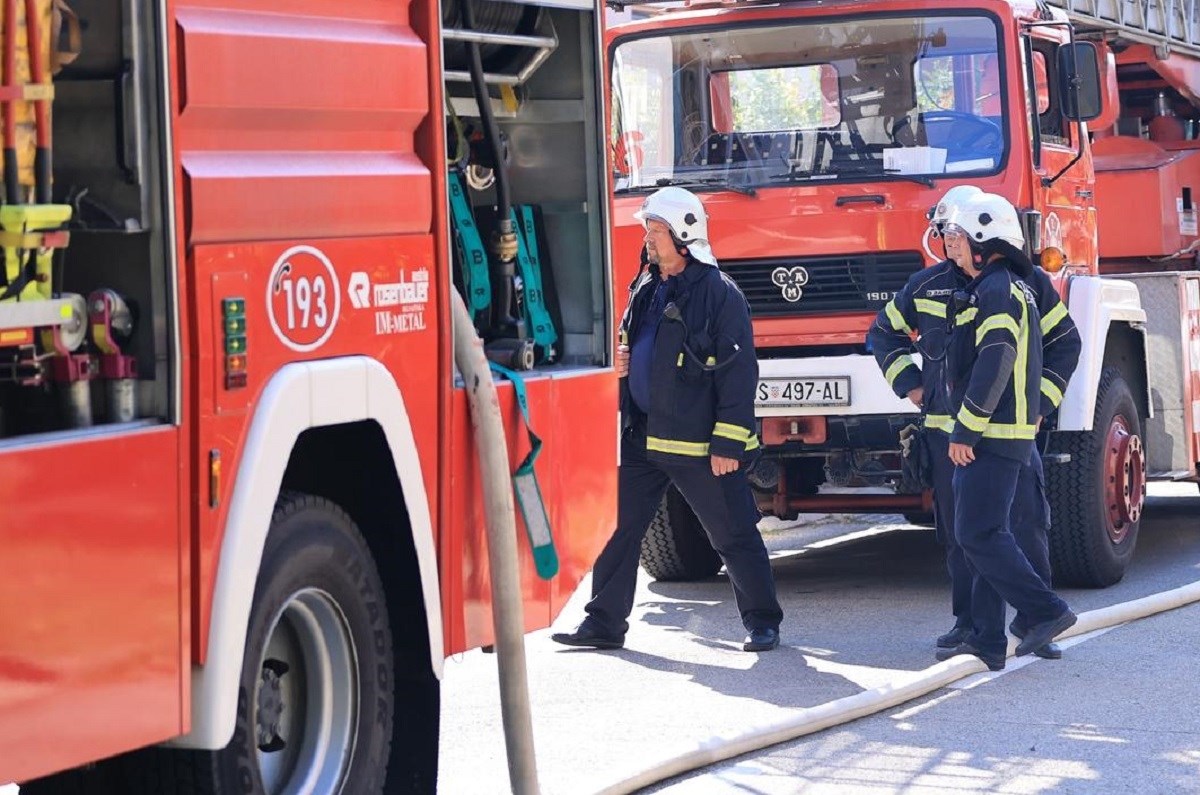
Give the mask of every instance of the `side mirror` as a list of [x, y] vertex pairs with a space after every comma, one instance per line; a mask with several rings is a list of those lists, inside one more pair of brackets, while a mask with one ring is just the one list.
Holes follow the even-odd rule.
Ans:
[[1064, 116], [1071, 121], [1088, 121], [1098, 118], [1103, 112], [1098, 50], [1092, 42], [1075, 42], [1060, 45], [1057, 50], [1057, 69]]

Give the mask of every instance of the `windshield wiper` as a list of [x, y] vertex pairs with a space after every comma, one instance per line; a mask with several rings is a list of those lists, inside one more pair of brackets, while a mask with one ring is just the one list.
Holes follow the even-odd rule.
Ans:
[[906, 174], [898, 172], [886, 171], [880, 177], [890, 180], [902, 180], [914, 182], [930, 188], [936, 187], [934, 180], [931, 176], [921, 175]]
[[931, 176], [906, 174], [898, 172], [870, 172], [864, 169], [844, 169], [833, 172], [824, 172], [816, 174], [808, 172], [798, 171], [785, 174], [773, 175], [772, 180], [790, 183], [806, 182], [837, 181], [842, 177], [857, 179], [892, 181], [900, 180], [913, 182], [930, 188], [935, 187], [935, 182]]
[[737, 185], [730, 182], [725, 177], [709, 177], [678, 179], [663, 177], [654, 181], [657, 187], [675, 186], [682, 187], [716, 187], [752, 197], [757, 196], [757, 191], [754, 187], [746, 185]]
[[773, 181], [778, 181], [790, 183], [813, 181], [819, 182], [824, 181], [834, 181], [839, 174], [832, 173], [816, 173], [799, 170], [795, 170], [787, 173], [771, 175], [769, 178]]

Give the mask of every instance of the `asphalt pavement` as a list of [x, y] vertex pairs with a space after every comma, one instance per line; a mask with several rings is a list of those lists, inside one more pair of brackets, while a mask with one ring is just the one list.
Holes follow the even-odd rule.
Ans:
[[[571, 650], [549, 641], [550, 631], [570, 630], [580, 620], [590, 583], [585, 580], [554, 627], [528, 636], [527, 653], [539, 774], [545, 795], [587, 795], [697, 746], [795, 715], [796, 711], [901, 680], [933, 664], [933, 639], [951, 625], [942, 553], [930, 530], [907, 527], [899, 517], [816, 517], [817, 522], [787, 529], [768, 521], [767, 539], [785, 618], [780, 649], [760, 655], [739, 651], [743, 633], [725, 575], [689, 584], [654, 583], [642, 576], [625, 650], [606, 652]], [[1002, 674], [973, 676], [881, 714], [743, 757], [646, 790], [674, 795], [776, 795], [780, 793], [1058, 793], [1200, 793], [1200, 678], [1195, 653], [1200, 647], [1200, 606], [1193, 606], [1071, 641], [1063, 661], [1013, 660]], [[494, 655], [474, 651], [448, 659], [444, 678], [440, 793], [482, 795], [509, 792]], [[1061, 592], [1078, 613], [1200, 581], [1200, 498], [1193, 483], [1151, 489], [1183, 496], [1150, 499], [1134, 563], [1123, 581], [1109, 589]], [[15, 795], [17, 788], [0, 786], [0, 795]]]
[[1065, 660], [1009, 667], [999, 674], [979, 674], [895, 709], [829, 731], [740, 758], [643, 791], [667, 795], [873, 795], [881, 793], [912, 795], [958, 795], [962, 793], [1078, 793], [1082, 795], [1200, 793], [1200, 667], [1195, 652], [1200, 631], [1200, 603], [1066, 642]]
[[[586, 580], [552, 630], [532, 634], [527, 643], [536, 750], [543, 791], [551, 795], [597, 792], [656, 763], [751, 727], [785, 719], [798, 710], [900, 680], [933, 664], [933, 639], [951, 625], [942, 552], [930, 531], [907, 527], [899, 517], [860, 517], [850, 522], [829, 522], [766, 534], [785, 616], [780, 650], [756, 655], [739, 651], [743, 633], [724, 575], [697, 583], [675, 584], [641, 581], [625, 650], [606, 652], [575, 651], [550, 642], [549, 631], [569, 630], [580, 620], [588, 586]], [[1056, 717], [1060, 724], [1098, 725], [1093, 712], [1118, 716], [1120, 725], [1138, 726], [1113, 708], [1126, 708], [1135, 717], [1157, 706], [1198, 705], [1195, 662], [1179, 648], [1196, 649], [1200, 633], [1182, 618], [1183, 637], [1169, 632], [1158, 646], [1131, 639], [1129, 626], [1071, 648], [1062, 662], [1038, 662], [965, 692], [956, 700], [969, 704], [1001, 687], [1014, 688], [999, 702], [1011, 705], [1007, 717], [1020, 723]], [[448, 660], [444, 686], [440, 791], [452, 795], [508, 792], [494, 656], [473, 652]], [[1193, 484], [1154, 489], [1189, 496], [1150, 499], [1134, 563], [1122, 583], [1103, 590], [1061, 591], [1078, 613], [1200, 581], [1200, 499]], [[1004, 720], [969, 723], [949, 721], [934, 751], [989, 754], [988, 737]], [[1061, 695], [1056, 702], [1021, 699], [1020, 681], [1029, 676], [1047, 677], [1046, 689]], [[1146, 687], [1174, 688], [1178, 696], [1119, 698], [1132, 684], [1150, 679]], [[1187, 726], [1190, 709], [1159, 715], [1166, 724]], [[699, 778], [688, 792], [722, 792], [710, 778]], [[939, 709], [919, 723], [934, 733]], [[1200, 744], [1193, 735], [1184, 741], [1200, 755]], [[762, 792], [739, 785], [725, 792]], [[1116, 702], [1105, 709], [1097, 694]], [[850, 782], [844, 792], [856, 791], [861, 782]], [[1053, 703], [1073, 708], [1054, 712]]]

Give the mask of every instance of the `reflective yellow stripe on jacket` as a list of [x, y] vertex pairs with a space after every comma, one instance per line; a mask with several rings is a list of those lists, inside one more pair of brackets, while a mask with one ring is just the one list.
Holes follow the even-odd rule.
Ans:
[[897, 307], [896, 307], [894, 299], [886, 304], [885, 311], [892, 325], [894, 330], [903, 332], [910, 335], [913, 333], [903, 316]]
[[664, 439], [656, 437], [647, 437], [647, 450], [677, 455], [697, 457], [704, 457], [709, 455], [709, 443], [703, 443]]
[[1049, 312], [1041, 319], [1040, 326], [1043, 336], [1047, 336], [1052, 329], [1069, 313], [1064, 303], [1060, 302]]
[[[1014, 384], [1015, 418], [1014, 432], [1024, 433], [1026, 428], [1030, 428], [1027, 393], [1029, 345], [1029, 308], [1023, 291], [1014, 284], [1010, 286], [1011, 293], [1016, 299], [1021, 308], [1021, 317], [1016, 335], [1017, 343], [1017, 356], [1014, 368]], [[1001, 436], [991, 438], [1035, 438], [1031, 435], [1007, 437]]]
[[926, 427], [944, 432], [948, 434], [953, 432], [954, 426], [954, 419], [948, 415], [937, 415], [931, 414], [925, 416], [925, 423]]
[[988, 423], [988, 418], [977, 415], [970, 411], [964, 403], [960, 409], [957, 416], [957, 420], [969, 430], [979, 433], [984, 431]]
[[[692, 457], [706, 457], [710, 455], [710, 445], [706, 442], [695, 442], [667, 439], [649, 436], [647, 440], [646, 450], [650, 451]], [[750, 434], [748, 438], [738, 438], [737, 441], [744, 442], [746, 451], [756, 450], [760, 447], [760, 443], [756, 435]], [[726, 438], [734, 438], [721, 433], [717, 433], [714, 429], [714, 435], [724, 436]], [[727, 426], [736, 429], [739, 426]]]
[[895, 380], [903, 371], [909, 367], [916, 367], [915, 363], [909, 355], [905, 354], [897, 358], [885, 373], [885, 377], [889, 385], [894, 385]]
[[944, 318], [947, 316], [946, 304], [942, 302], [930, 299], [918, 298], [914, 298], [914, 305], [917, 311], [922, 313]]
[[1025, 424], [989, 423], [983, 432], [983, 438], [1007, 440], [1032, 440], [1036, 437], [1037, 429], [1035, 425]]
[[1000, 314], [998, 315], [992, 315], [979, 324], [976, 331], [976, 346], [980, 345], [987, 333], [994, 330], [1001, 329], [1009, 331], [1012, 335], [1014, 340], [1018, 339], [1020, 335], [1020, 331], [1016, 320], [1006, 314]]
[[752, 434], [752, 430], [733, 424], [721, 422], [717, 422], [714, 427], [713, 435], [718, 436], [740, 442], [746, 443]]
[[1045, 377], [1041, 377], [1041, 391], [1049, 400], [1051, 404], [1056, 408], [1060, 405], [1063, 399], [1063, 393], [1055, 383]]

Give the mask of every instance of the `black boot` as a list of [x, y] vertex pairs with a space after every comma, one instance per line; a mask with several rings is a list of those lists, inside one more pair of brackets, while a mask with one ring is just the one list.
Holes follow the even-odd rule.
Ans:
[[999, 671], [1005, 669], [1006, 659], [1004, 654], [996, 655], [986, 654], [971, 644], [964, 642], [950, 649], [939, 649], [934, 656], [940, 661], [944, 661], [956, 656], [965, 655], [975, 656], [984, 662], [990, 671]]
[[585, 621], [574, 633], [555, 633], [551, 635], [551, 640], [564, 645], [581, 648], [587, 648], [607, 650], [624, 648], [624, 636], [611, 636], [603, 634], [592, 627]]
[[967, 640], [971, 634], [971, 628], [968, 626], [962, 626], [956, 625], [951, 631], [938, 637], [936, 641], [937, 648], [953, 648]]

